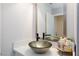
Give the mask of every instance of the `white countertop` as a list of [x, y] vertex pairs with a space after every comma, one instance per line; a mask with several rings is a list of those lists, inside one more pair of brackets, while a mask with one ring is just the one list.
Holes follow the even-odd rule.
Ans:
[[[28, 45], [28, 43], [23, 45], [23, 44], [25, 41], [22, 43], [21, 42], [22, 45], [15, 47], [13, 48], [15, 49], [13, 49], [16, 54], [16, 52], [24, 56], [59, 56], [58, 51], [55, 47], [51, 47], [47, 53], [43, 54], [37, 54], [33, 51], [32, 50]], [[57, 45], [55, 43], [55, 42], [53, 44]]]
[[[31, 41], [21, 40], [23, 41], [18, 41], [14, 43], [14, 49], [13, 47], [14, 54], [17, 53], [21, 55], [22, 56], [59, 56], [63, 54], [61, 53], [59, 54], [57, 49], [56, 48], [58, 47], [57, 42], [51, 42], [52, 44], [52, 46], [47, 53], [43, 54], [38, 54], [33, 51], [32, 50], [28, 45], [28, 43]], [[16, 55], [14, 56], [19, 56], [17, 55]], [[64, 55], [62, 56], [67, 56], [65, 55]]]
[[56, 48], [52, 48], [52, 46], [50, 49], [47, 53], [43, 54], [37, 54], [33, 51], [32, 51], [30, 47], [20, 46], [22, 47], [14, 48], [14, 52], [15, 51], [19, 53], [24, 56], [59, 56], [58, 52], [57, 54], [58, 50]]

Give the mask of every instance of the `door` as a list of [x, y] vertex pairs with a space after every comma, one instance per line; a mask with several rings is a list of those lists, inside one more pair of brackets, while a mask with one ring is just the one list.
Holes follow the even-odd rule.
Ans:
[[58, 15], [60, 16], [55, 16], [55, 31], [59, 36], [63, 36], [64, 32], [64, 27], [63, 29], [64, 23], [64, 16], [62, 15]]

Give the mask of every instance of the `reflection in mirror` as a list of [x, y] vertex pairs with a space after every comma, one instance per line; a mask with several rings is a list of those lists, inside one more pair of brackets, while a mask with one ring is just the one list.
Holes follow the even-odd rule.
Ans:
[[[67, 34], [69, 33], [66, 33], [68, 28], [65, 26], [69, 24], [67, 23], [66, 18], [66, 5], [63, 3], [37, 3], [36, 6], [36, 31], [37, 35], [36, 36], [38, 42], [38, 39], [42, 39], [57, 43], [58, 44], [57, 47], [58, 50], [63, 52], [65, 47], [65, 52], [71, 53], [69, 54], [72, 55], [73, 46], [75, 45], [73, 45], [74, 43], [72, 40], [72, 38], [68, 38]], [[55, 46], [56, 46], [56, 44], [52, 45]]]
[[[64, 5], [66, 4], [60, 3], [37, 3], [37, 33], [39, 33], [39, 36], [42, 37], [42, 33], [44, 33], [48, 35], [49, 37], [49, 35], [53, 36], [57, 35], [58, 36], [66, 36], [66, 28], [65, 24], [66, 26], [65, 16], [64, 12], [65, 14], [64, 9]], [[64, 24], [64, 22], [65, 22], [65, 23]]]

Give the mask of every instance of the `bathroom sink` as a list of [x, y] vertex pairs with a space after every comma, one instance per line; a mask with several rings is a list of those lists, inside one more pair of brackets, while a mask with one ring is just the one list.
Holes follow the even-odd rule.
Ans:
[[37, 53], [42, 54], [47, 52], [52, 45], [50, 42], [46, 41], [42, 40], [44, 41], [31, 41], [29, 44], [29, 45], [34, 52]]
[[52, 41], [56, 41], [56, 42], [60, 40], [61, 39], [57, 36], [48, 36], [50, 37], [45, 37], [46, 40]]

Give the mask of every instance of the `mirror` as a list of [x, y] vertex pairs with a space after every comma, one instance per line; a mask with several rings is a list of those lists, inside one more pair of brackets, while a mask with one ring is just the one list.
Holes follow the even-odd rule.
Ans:
[[[36, 18], [35, 16], [36, 24], [36, 35], [37, 33], [36, 38], [38, 42], [39, 36], [41, 39], [45, 39], [46, 41], [46, 39], [50, 41], [51, 40], [53, 41], [51, 42], [59, 43], [57, 46], [59, 49], [60, 50], [65, 51], [62, 49], [62, 45], [63, 47], [65, 43], [66, 46], [64, 46], [68, 48], [68, 52], [69, 50], [72, 55], [72, 51], [74, 44], [74, 39], [72, 39], [73, 36], [67, 34], [71, 33], [70, 34], [72, 33], [68, 31], [69, 27], [67, 27], [71, 24], [69, 24], [70, 22], [69, 21], [70, 17], [69, 19], [65, 19], [68, 18], [68, 13], [67, 14], [66, 16], [66, 12], [69, 12], [67, 11], [69, 10], [66, 11], [66, 7], [67, 5], [63, 3], [37, 3], [35, 4], [36, 8], [35, 10], [35, 14]], [[57, 45], [53, 44], [53, 46], [55, 46]], [[67, 7], [68, 10], [69, 8]]]
[[48, 35], [49, 36], [55, 36], [53, 35], [62, 36], [66, 36], [66, 22], [65, 15], [65, 11], [64, 7], [65, 9], [65, 4], [63, 3], [37, 3], [37, 33], [39, 33], [39, 36], [42, 37], [42, 33], [44, 33]]

